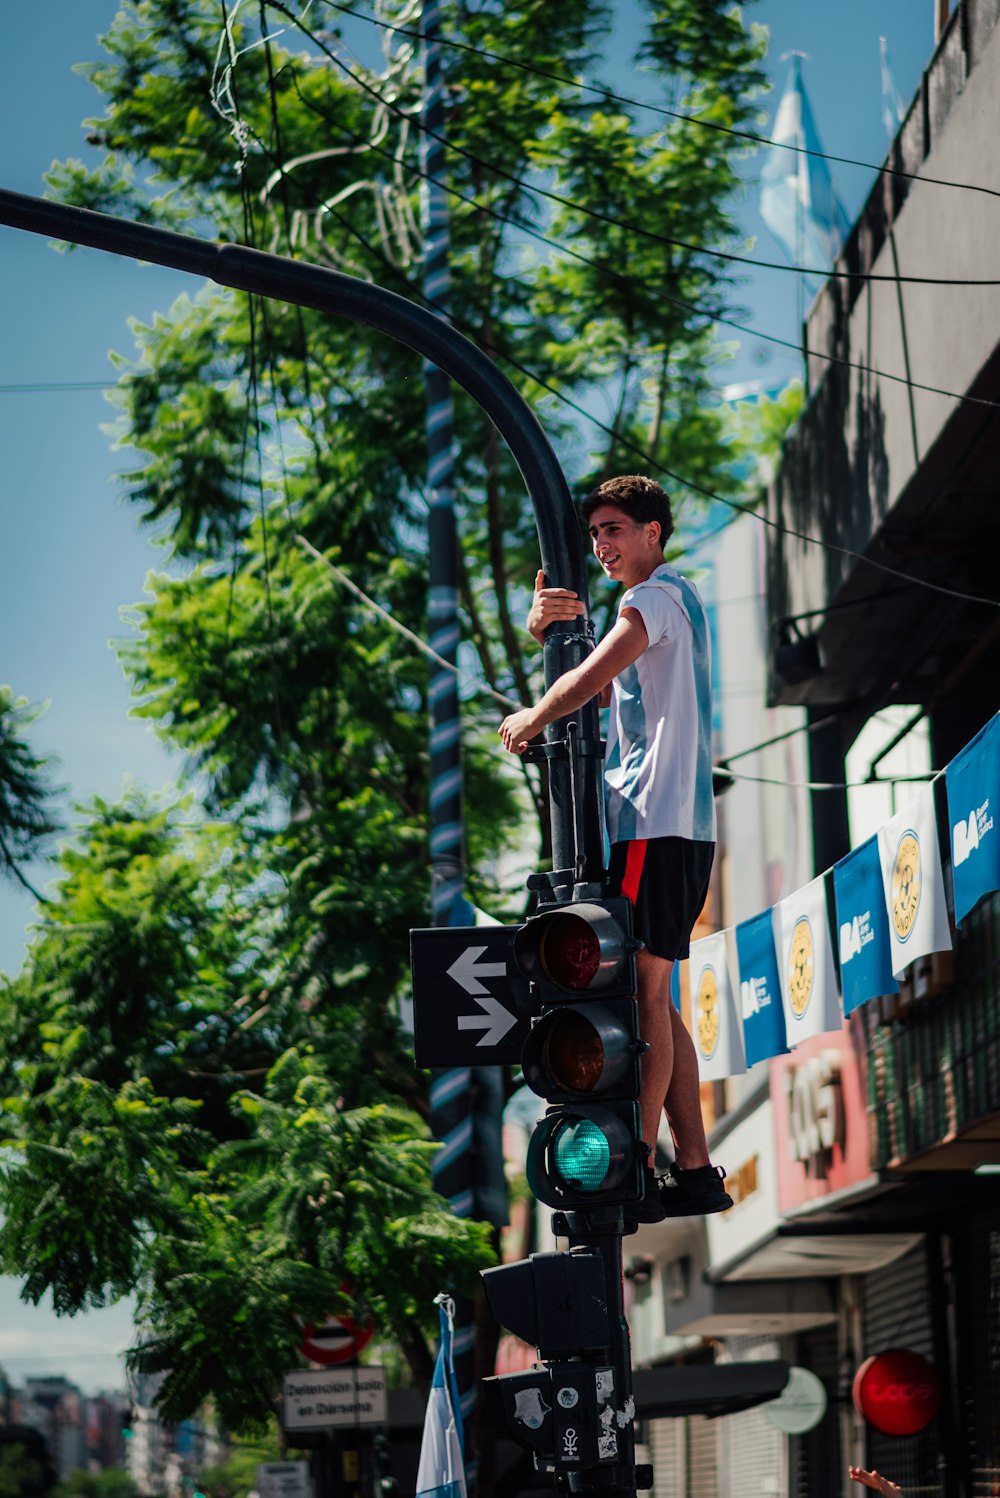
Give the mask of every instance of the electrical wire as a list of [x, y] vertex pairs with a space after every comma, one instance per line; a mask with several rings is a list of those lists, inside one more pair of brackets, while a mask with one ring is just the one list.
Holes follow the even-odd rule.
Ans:
[[840, 270], [761, 260], [731, 252], [717, 250], [665, 235], [580, 204], [573, 199], [525, 180], [495, 163], [489, 162], [414, 118], [393, 101], [389, 100], [338, 57], [319, 36], [301, 24], [282, 0], [266, 0], [271, 7], [281, 13], [362, 89], [378, 102], [418, 130], [479, 167], [532, 193], [593, 219], [657, 243], [726, 262], [824, 279], [901, 284], [983, 287], [1000, 285], [1000, 278], [929, 277]]
[[519, 701], [497, 691], [486, 683], [480, 682], [440, 655], [422, 638], [403, 624], [362, 590], [349, 576], [311, 543], [306, 536], [297, 531], [293, 539], [309, 555], [326, 566], [339, 582], [363, 603], [369, 610], [382, 619], [438, 666], [454, 674], [456, 678], [468, 684], [477, 694], [490, 696], [505, 707], [519, 709], [522, 705]]
[[[637, 455], [673, 482], [712, 501], [724, 504], [735, 512], [749, 514], [777, 532], [853, 559], [880, 572], [900, 579], [908, 584], [965, 602], [1000, 609], [1000, 601], [956, 589], [908, 574], [847, 547], [809, 535], [764, 514], [756, 507], [724, 496], [668, 468], [644, 450], [588, 411], [579, 403], [529, 369], [498, 345], [493, 345], [496, 356], [596, 427], [612, 437], [621, 447]], [[371, 256], [378, 258], [385, 268], [398, 278], [410, 294], [435, 311], [444, 311], [417, 286], [332, 205], [328, 203], [320, 206], [335, 217], [345, 230], [356, 238]], [[475, 331], [452, 314], [451, 320], [458, 329], [475, 339]], [[255, 132], [251, 132], [254, 143], [273, 161], [273, 155]], [[276, 0], [268, 0], [275, 8], [286, 11]]]
[[[757, 133], [723, 125], [692, 114], [626, 96], [604, 87], [517, 60], [496, 52], [451, 38], [437, 37], [438, 45], [481, 57], [541, 78], [585, 91], [629, 107], [643, 110], [722, 134], [778, 149], [843, 165], [855, 166], [880, 174], [999, 197], [1000, 191], [980, 184], [937, 178], [899, 168], [876, 164], [778, 140]], [[335, 0], [323, 0], [326, 5], [356, 19], [421, 40], [426, 40], [424, 31], [391, 24], [361, 13]]]
[[63, 381], [61, 382], [40, 382], [0, 385], [0, 395], [23, 393], [37, 393], [112, 390], [119, 388], [121, 381]]
[[[367, 607], [438, 665], [452, 672], [476, 693], [489, 695], [506, 707], [519, 708], [521, 703], [480, 682], [446, 660], [413, 631], [399, 621], [367, 594], [339, 567], [296, 528], [286, 492], [284, 498], [286, 516], [293, 527], [295, 541], [305, 552], [324, 565], [332, 575]], [[254, 297], [248, 298], [250, 319], [249, 351], [251, 388], [257, 438], [258, 462], [261, 472], [261, 517], [269, 631], [273, 629], [265, 513], [264, 507], [258, 383], [255, 352], [256, 346]], [[235, 57], [226, 79], [227, 92], [233, 104], [235, 121], [228, 120], [238, 146], [243, 150], [245, 142], [256, 138], [239, 116], [234, 79]], [[275, 76], [272, 64], [269, 35], [263, 38], [266, 59], [272, 122], [280, 155], [280, 139], [275, 96]], [[253, 248], [255, 241], [252, 211], [244, 175], [241, 171], [244, 229], [247, 242]], [[273, 362], [273, 347], [266, 312], [262, 306], [264, 339], [272, 388], [276, 388], [276, 374]], [[279, 167], [278, 175], [282, 185], [286, 236], [291, 248], [290, 205], [285, 188], [285, 168]], [[300, 308], [299, 329], [304, 367], [308, 350]], [[220, 0], [226, 25], [226, 35], [231, 38], [232, 19], [226, 15], [225, 0]], [[275, 707], [280, 738], [280, 707], [275, 696]], [[279, 426], [279, 444], [284, 448]], [[260, 7], [263, 21], [264, 3]]]
[[[629, 288], [647, 292], [649, 297], [705, 319], [708, 326], [725, 326], [807, 357], [849, 368], [918, 390], [943, 396], [958, 402], [1000, 410], [1000, 401], [958, 392], [914, 380], [909, 376], [886, 372], [859, 361], [819, 351], [806, 345], [766, 333], [756, 328], [700, 307], [695, 303], [660, 290], [647, 288], [645, 283], [612, 265], [593, 259], [565, 243], [535, 229], [521, 219], [504, 213], [431, 175], [414, 162], [405, 168], [411, 175], [440, 188], [453, 198], [480, 212], [585, 265], [612, 280]], [[302, 105], [329, 125], [335, 123], [329, 114], [302, 93], [296, 72], [292, 68], [291, 76], [296, 93]], [[396, 163], [396, 154], [369, 140], [365, 147]], [[291, 171], [296, 163], [287, 164], [286, 171]]]
[[925, 773], [884, 777], [874, 777], [861, 781], [828, 782], [805, 780], [801, 781], [755, 775], [729, 769], [724, 762], [712, 769], [722, 778], [729, 778], [756, 783], [807, 789], [817, 791], [841, 791], [849, 789], [860, 789], [874, 786], [916, 782], [935, 781], [943, 771], [930, 771]]

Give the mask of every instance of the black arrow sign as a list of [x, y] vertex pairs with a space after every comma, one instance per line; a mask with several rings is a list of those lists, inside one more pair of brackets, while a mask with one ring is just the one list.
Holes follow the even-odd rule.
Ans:
[[411, 969], [413, 980], [415, 1055], [418, 1065], [440, 1067], [517, 1063], [530, 1026], [527, 983], [515, 967], [511, 945], [518, 926], [485, 926], [477, 927], [440, 927], [411, 931]]

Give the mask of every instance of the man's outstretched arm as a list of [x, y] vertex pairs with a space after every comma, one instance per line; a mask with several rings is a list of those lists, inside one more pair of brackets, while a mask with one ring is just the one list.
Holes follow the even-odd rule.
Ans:
[[647, 647], [648, 637], [641, 615], [637, 609], [626, 608], [608, 634], [584, 662], [560, 676], [534, 707], [521, 709], [505, 718], [498, 731], [505, 747], [511, 752], [521, 754], [529, 743], [552, 722], [568, 715], [603, 692], [617, 676], [638, 658]]

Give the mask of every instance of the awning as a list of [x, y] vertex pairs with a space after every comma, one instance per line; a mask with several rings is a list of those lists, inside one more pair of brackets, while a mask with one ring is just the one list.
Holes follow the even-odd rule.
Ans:
[[745, 1410], [778, 1397], [788, 1382], [789, 1366], [783, 1359], [742, 1363], [676, 1365], [636, 1370], [633, 1375], [633, 1392], [638, 1417], [649, 1419], [677, 1417], [687, 1415], [720, 1416]]

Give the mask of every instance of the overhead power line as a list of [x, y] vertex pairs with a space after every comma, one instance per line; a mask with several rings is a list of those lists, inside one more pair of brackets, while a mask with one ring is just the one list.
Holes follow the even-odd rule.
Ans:
[[0, 384], [0, 394], [88, 391], [110, 390], [116, 389], [121, 382], [107, 381], [62, 381], [60, 382], [33, 382]]
[[[597, 261], [562, 241], [533, 228], [521, 218], [516, 218], [432, 176], [415, 163], [406, 163], [405, 170], [411, 175], [440, 187], [454, 199], [589, 267], [619, 284], [645, 292], [659, 301], [706, 319], [707, 325], [725, 326], [825, 363], [836, 364], [929, 393], [941, 395], [954, 401], [1000, 409], [1000, 402], [988, 398], [954, 391], [881, 370], [863, 362], [823, 352], [700, 307], [696, 303], [647, 286], [643, 281], [605, 262]], [[294, 68], [290, 74], [293, 86], [304, 107], [328, 124], [336, 123], [330, 115], [302, 92]], [[350, 138], [355, 145], [364, 142], [365, 149], [373, 151], [395, 165], [398, 160], [397, 153], [365, 137], [356, 134]], [[288, 163], [285, 171], [290, 171], [294, 163]]]
[[[1000, 198], [1000, 190], [978, 184], [934, 177], [921, 173], [821, 151], [707, 120], [697, 115], [631, 97], [579, 78], [573, 78], [457, 39], [440, 37], [439, 44], [448, 48], [473, 54], [532, 75], [591, 93], [615, 103], [646, 111], [750, 142], [844, 165], [854, 166], [877, 173]], [[322, 0], [326, 5], [358, 20], [417, 39], [425, 38], [422, 30], [392, 24], [364, 14], [334, 0]]]
[[725, 262], [821, 278], [863, 282], [947, 286], [1000, 286], [1000, 278], [934, 277], [847, 271], [766, 261], [728, 251], [712, 249], [654, 231], [580, 204], [571, 198], [526, 180], [496, 163], [488, 161], [427, 126], [382, 93], [343, 61], [318, 35], [303, 24], [281, 0], [266, 0], [271, 8], [284, 15], [338, 67], [377, 102], [412, 127], [438, 141], [449, 149], [483, 169], [525, 190], [597, 221], [603, 222], [653, 242]]
[[[673, 482], [714, 502], [721, 503], [736, 512], [749, 514], [779, 533], [791, 536], [806, 544], [830, 550], [911, 585], [965, 602], [1000, 609], [1000, 600], [973, 594], [906, 573], [847, 547], [809, 535], [764, 514], [756, 507], [724, 496], [668, 468], [623, 435], [605, 424], [566, 394], [539, 376], [499, 346], [494, 345], [496, 356], [609, 436], [623, 448], [635, 454]], [[331, 213], [344, 228], [406, 288], [411, 297], [437, 312], [443, 310], [390, 261], [381, 248], [376, 246], [332, 205], [312, 198], [313, 205]], [[247, 125], [248, 135], [267, 158], [283, 173], [286, 165], [276, 159], [263, 140]], [[453, 314], [450, 321], [474, 341], [477, 332]], [[270, 0], [274, 7], [284, 11], [285, 7]], [[274, 90], [273, 76], [268, 88]]]

